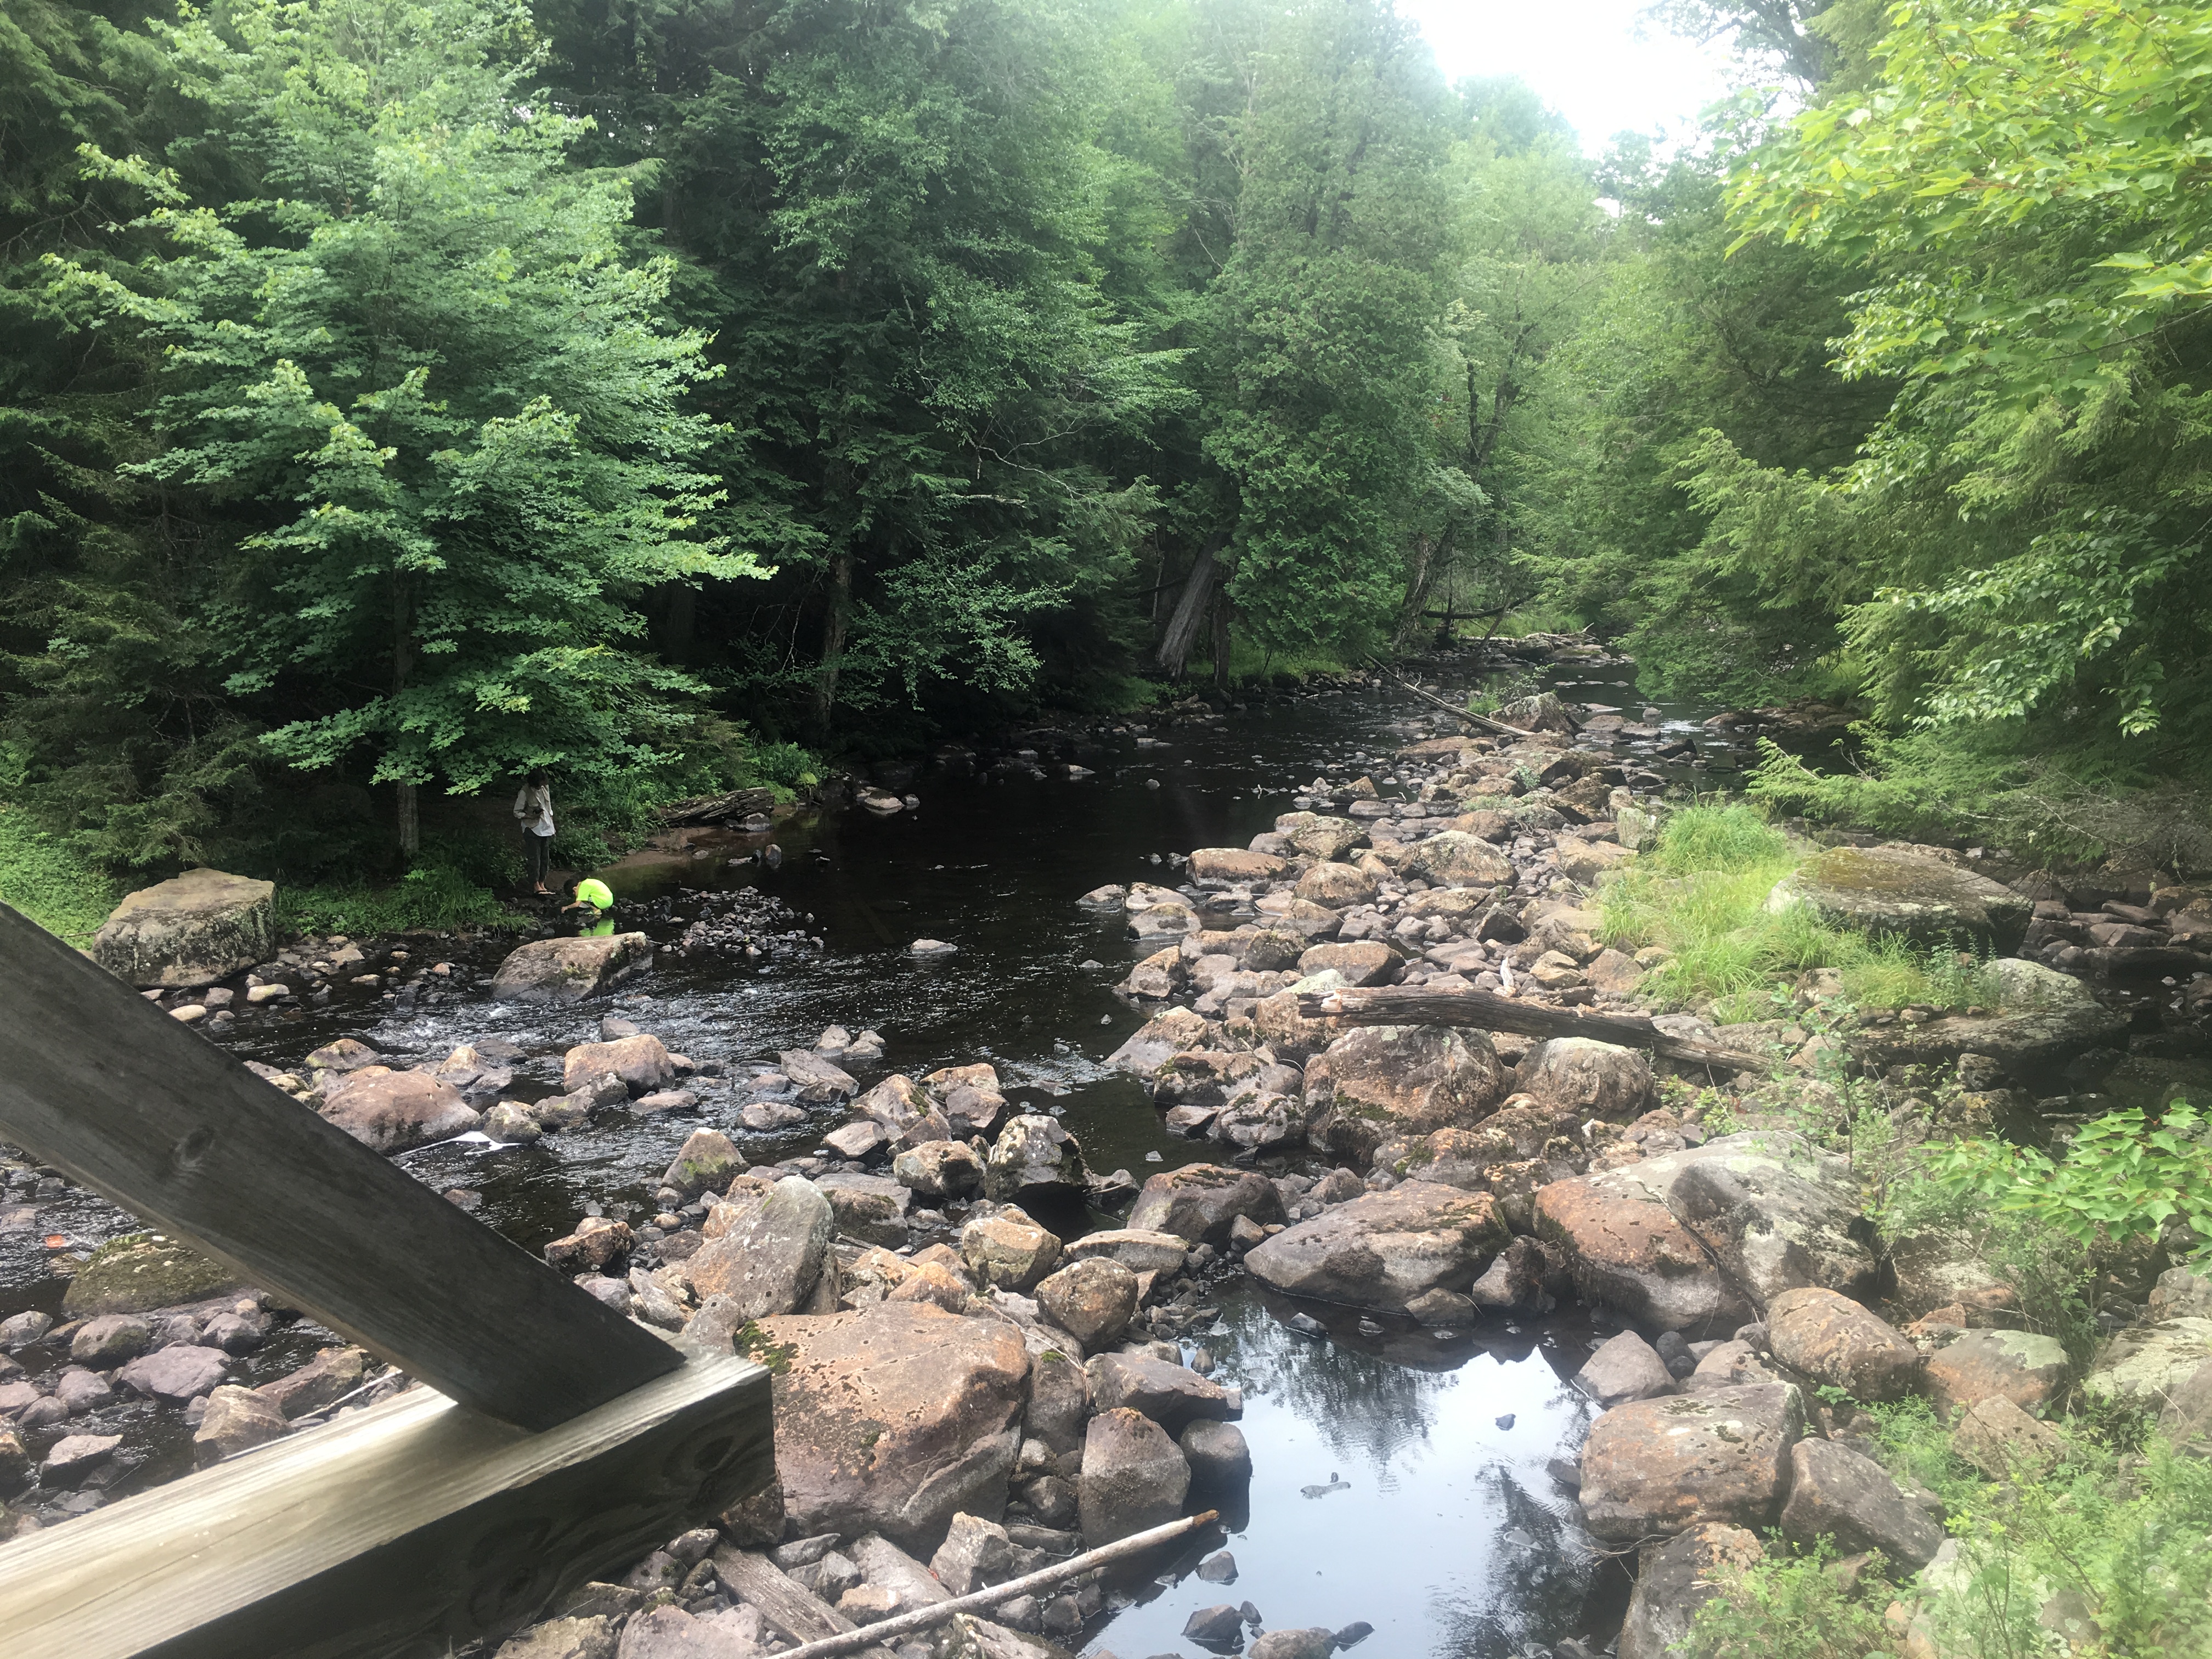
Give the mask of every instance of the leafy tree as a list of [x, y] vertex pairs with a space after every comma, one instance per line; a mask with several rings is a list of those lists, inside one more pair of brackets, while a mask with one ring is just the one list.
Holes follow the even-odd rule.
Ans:
[[556, 86], [563, 100], [605, 111], [622, 156], [659, 156], [662, 217], [707, 277], [691, 314], [731, 323], [716, 344], [738, 394], [732, 416], [752, 432], [801, 531], [775, 598], [779, 647], [744, 665], [749, 678], [805, 684], [813, 729], [827, 732], [834, 711], [954, 690], [1022, 691], [1040, 663], [1032, 637], [1127, 586], [1154, 492], [1118, 450], [1183, 398], [1146, 317], [1145, 259], [1127, 245], [1164, 228], [1143, 161], [1106, 147], [1119, 113], [1100, 33], [1085, 13], [1018, 0], [964, 0], [948, 8], [890, 0], [820, 0], [702, 8], [645, 2], [566, 15]]
[[[2211, 206], [2197, 161], [2204, 117], [2201, 70], [2212, 58], [2212, 9], [2066, 4], [2027, 10], [1944, 4], [1896, 15], [1873, 87], [1807, 112], [1741, 170], [1734, 207], [1745, 234], [1817, 246], [1871, 269], [1838, 360], [1848, 377], [1895, 376], [1905, 386], [1863, 461], [1837, 484], [1855, 501], [1854, 521], [1891, 549], [1884, 580], [1849, 617], [1853, 643], [1878, 665], [1889, 714], [1941, 724], [2022, 717], [2071, 696], [2103, 703], [2120, 735], [2144, 736], [2175, 711], [2201, 714], [2205, 688], [2194, 670], [2206, 622], [2204, 394], [2212, 257], [2203, 251]], [[1904, 542], [1939, 517], [1948, 556], [1932, 562]]]
[[643, 624], [629, 601], [653, 584], [755, 573], [752, 555], [697, 528], [722, 497], [696, 459], [711, 441], [708, 421], [682, 407], [685, 390], [708, 374], [701, 337], [662, 325], [670, 267], [623, 258], [629, 183], [566, 166], [579, 123], [521, 103], [529, 22], [519, 9], [468, 0], [417, 6], [259, 2], [213, 21], [188, 17], [170, 45], [236, 162], [252, 161], [258, 192], [216, 208], [194, 204], [174, 171], [95, 154], [96, 172], [143, 190], [169, 251], [130, 283], [87, 262], [60, 262], [60, 281], [166, 347], [167, 389], [155, 416], [165, 447], [129, 471], [228, 507], [239, 535], [204, 614], [230, 661], [229, 693], [275, 698], [294, 714], [262, 740], [295, 767], [325, 769], [365, 752], [372, 781], [396, 785], [398, 836], [409, 853], [417, 844], [416, 788], [432, 781], [463, 793], [543, 763], [586, 781], [657, 764], [685, 720], [690, 680], [632, 648]]
[[1256, 641], [1273, 650], [1335, 646], [1389, 624], [1401, 594], [1408, 491], [1431, 478], [1436, 443], [1426, 414], [1436, 385], [1431, 331], [1440, 311], [1452, 220], [1446, 169], [1449, 105], [1425, 50], [1410, 27], [1370, 0], [1308, 0], [1271, 28], [1249, 59], [1249, 96], [1229, 141], [1238, 177], [1233, 249], [1207, 293], [1208, 455], [1235, 491], [1227, 594]]

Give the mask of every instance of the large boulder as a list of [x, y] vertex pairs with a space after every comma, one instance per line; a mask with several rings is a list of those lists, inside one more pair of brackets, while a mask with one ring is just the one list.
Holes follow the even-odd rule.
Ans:
[[1776, 1358], [1816, 1383], [1839, 1388], [1863, 1401], [1892, 1401], [1911, 1391], [1918, 1384], [1921, 1357], [1913, 1344], [1858, 1303], [1825, 1288], [1785, 1290], [1772, 1298], [1765, 1310], [1769, 1343]]
[[1546, 1185], [1534, 1197], [1535, 1231], [1564, 1250], [1583, 1295], [1668, 1328], [1721, 1328], [1728, 1319], [1796, 1285], [1868, 1288], [1876, 1270], [1869, 1234], [1860, 1221], [1846, 1164], [1790, 1132], [1748, 1131], [1613, 1170]]
[[272, 883], [198, 867], [123, 898], [95, 935], [90, 951], [99, 964], [132, 985], [147, 988], [204, 986], [271, 957], [276, 949]]
[[255, 1446], [286, 1436], [291, 1425], [279, 1407], [252, 1389], [234, 1385], [220, 1385], [210, 1392], [204, 1413], [193, 1436], [194, 1461], [204, 1468]]
[[2078, 979], [2022, 957], [1996, 958], [1986, 970], [1998, 988], [1995, 1013], [1942, 1017], [1918, 1025], [1898, 1024], [1863, 1028], [1852, 1035], [1850, 1044], [1853, 1056], [1876, 1068], [1896, 1065], [1951, 1066], [1964, 1054], [1994, 1059], [2003, 1072], [2030, 1086], [2065, 1088], [2050, 1080], [2069, 1060], [2093, 1048], [2125, 1045], [2128, 1013], [2104, 1004]]
[[908, 1242], [910, 1229], [908, 1217], [913, 1204], [913, 1190], [897, 1181], [881, 1176], [839, 1171], [823, 1175], [817, 1183], [830, 1205], [836, 1232], [846, 1237], [894, 1249]]
[[2007, 955], [2018, 945], [2033, 913], [2031, 902], [2006, 886], [1929, 856], [1885, 848], [1838, 846], [1820, 851], [1771, 890], [1765, 908], [1776, 915], [1802, 906], [1827, 926], [1894, 935], [1935, 946], [1956, 939], [1982, 939]]
[[1579, 1390], [1597, 1402], [1601, 1409], [1675, 1392], [1675, 1382], [1664, 1359], [1638, 1334], [1626, 1330], [1601, 1343], [1571, 1380]]
[[1018, 1328], [1005, 1320], [958, 1317], [927, 1304], [886, 1303], [850, 1313], [769, 1318], [760, 1322], [759, 1334], [780, 1364], [773, 1384], [777, 1466], [789, 1525], [797, 1537], [879, 1532], [907, 1549], [927, 1551], [938, 1543], [957, 1512], [990, 1517], [1004, 1512], [1006, 1484], [1018, 1450], [1030, 1363]]
[[715, 1297], [725, 1298], [716, 1310], [719, 1322], [738, 1322], [795, 1312], [809, 1305], [817, 1290], [836, 1228], [833, 1207], [822, 1190], [801, 1176], [791, 1176], [772, 1183], [752, 1177], [738, 1177], [726, 1199], [714, 1203], [701, 1229], [705, 1242], [677, 1268], [702, 1304]]
[[1347, 985], [1357, 988], [1387, 985], [1396, 982], [1402, 974], [1403, 959], [1395, 950], [1378, 940], [1366, 939], [1344, 943], [1326, 943], [1303, 950], [1296, 963], [1300, 974], [1309, 975], [1332, 971], [1340, 975]]
[[1037, 1224], [1018, 1206], [1008, 1206], [991, 1214], [974, 1216], [963, 1224], [958, 1239], [962, 1258], [976, 1279], [987, 1285], [1026, 1294], [1053, 1270], [1060, 1255], [1060, 1238]]
[[1255, 1245], [1244, 1258], [1247, 1267], [1262, 1282], [1283, 1292], [1352, 1306], [1397, 1312], [1431, 1290], [1465, 1293], [1510, 1237], [1490, 1195], [1423, 1182], [1406, 1182], [1387, 1191], [1362, 1194]]
[[1080, 1145], [1057, 1119], [1039, 1113], [1012, 1118], [991, 1149], [983, 1175], [988, 1196], [1001, 1201], [1065, 1197], [1079, 1194], [1085, 1188], [1085, 1170]]
[[1673, 1213], [1668, 1203], [1674, 1181], [1698, 1155], [1725, 1156], [1731, 1137], [1682, 1153], [1671, 1153], [1611, 1170], [1552, 1182], [1536, 1193], [1534, 1206], [1535, 1236], [1561, 1250], [1579, 1295], [1664, 1330], [1727, 1329], [1749, 1312], [1747, 1301], [1717, 1266], [1697, 1237]]
[[1341, 859], [1350, 852], [1368, 843], [1368, 830], [1353, 819], [1303, 811], [1279, 816], [1274, 827], [1297, 851], [1323, 861]]
[[377, 1152], [392, 1154], [465, 1133], [478, 1127], [482, 1117], [454, 1087], [424, 1071], [396, 1072], [372, 1066], [333, 1079], [325, 1093], [321, 1114], [329, 1121]]
[[1926, 1511], [1911, 1501], [1879, 1463], [1842, 1444], [1822, 1439], [1802, 1439], [1790, 1448], [1790, 1492], [1778, 1523], [1784, 1536], [1803, 1547], [1828, 1538], [1840, 1554], [1849, 1555], [1877, 1549], [1891, 1566], [1908, 1575], [1926, 1565], [1943, 1543], [1944, 1531]]
[[2018, 1292], [1991, 1269], [1983, 1255], [1977, 1238], [1966, 1232], [1931, 1227], [1890, 1238], [1887, 1251], [1891, 1284], [1888, 1303], [1899, 1318], [1909, 1322], [1941, 1309], [1957, 1306], [1967, 1313], [1970, 1325], [2014, 1322], [1996, 1316], [2018, 1305]]
[[1097, 1413], [1121, 1407], [1132, 1409], [1176, 1433], [1195, 1420], [1230, 1420], [1240, 1409], [1225, 1389], [1188, 1367], [1139, 1352], [1103, 1353], [1091, 1359], [1084, 1368], [1091, 1407]]
[[140, 1313], [189, 1304], [236, 1291], [244, 1283], [234, 1272], [164, 1237], [131, 1233], [100, 1245], [70, 1281], [61, 1304], [67, 1318], [90, 1318], [104, 1315]]
[[1062, 1267], [1037, 1283], [1035, 1295], [1041, 1310], [1053, 1323], [1076, 1338], [1087, 1349], [1097, 1349], [1119, 1340], [1133, 1319], [1140, 1299], [1138, 1275], [1121, 1263], [1104, 1256], [1091, 1256]]
[[662, 1184], [678, 1190], [687, 1202], [711, 1188], [720, 1188], [745, 1167], [745, 1160], [722, 1131], [703, 1127], [690, 1133], [662, 1176]]
[[2212, 1358], [2212, 1318], [2192, 1315], [2123, 1330], [2110, 1340], [2081, 1381], [2083, 1392], [2095, 1399], [2128, 1403], [2154, 1412]]
[[1203, 887], [1224, 886], [1237, 884], [1265, 884], [1282, 876], [1286, 866], [1281, 858], [1268, 854], [1230, 848], [1196, 848], [1189, 854], [1188, 870], [1191, 881]]
[[1952, 1451], [1992, 1480], [2033, 1479], [2065, 1457], [2068, 1448], [2059, 1434], [2002, 1395], [1992, 1395], [1961, 1413], [1949, 1442]]
[[1872, 1298], [1880, 1276], [1875, 1228], [1863, 1215], [1846, 1170], [1794, 1136], [1768, 1135], [1729, 1137], [1737, 1146], [1691, 1163], [1672, 1184], [1668, 1200], [1673, 1213], [1710, 1249], [1723, 1273], [1761, 1309], [1783, 1291], [1808, 1286], [1832, 1290], [1862, 1302]]
[[1257, 1172], [1215, 1164], [1194, 1164], [1155, 1175], [1146, 1181], [1126, 1223], [1128, 1231], [1165, 1232], [1193, 1243], [1226, 1243], [1232, 1224], [1241, 1216], [1261, 1226], [1285, 1220], [1281, 1195], [1273, 1182]]
[[1438, 1128], [1471, 1127], [1496, 1106], [1505, 1092], [1505, 1074], [1486, 1034], [1436, 1026], [1376, 1026], [1354, 1029], [1336, 1038], [1307, 1070], [1306, 1085], [1310, 1102], [1318, 1094], [1325, 1103], [1310, 1134], [1316, 1148], [1363, 1166], [1383, 1141], [1422, 1136]]
[[1297, 880], [1295, 896], [1316, 904], [1339, 909], [1373, 902], [1378, 889], [1372, 876], [1351, 865], [1334, 861], [1317, 862]]
[[1510, 857], [1489, 842], [1462, 831], [1449, 829], [1418, 844], [1403, 866], [1404, 872], [1441, 887], [1492, 887], [1514, 882], [1516, 873]]
[[525, 944], [510, 953], [496, 971], [490, 994], [494, 1000], [562, 1004], [578, 1001], [645, 971], [653, 963], [653, 948], [647, 934], [635, 932], [603, 936], [541, 939]]
[[676, 1076], [672, 1055], [658, 1036], [643, 1032], [611, 1040], [578, 1045], [566, 1051], [563, 1060], [563, 1090], [570, 1094], [596, 1087], [609, 1080], [618, 1083], [634, 1097], [667, 1087]]
[[199, 1395], [207, 1395], [225, 1381], [230, 1361], [221, 1350], [181, 1342], [131, 1361], [114, 1372], [114, 1383], [163, 1403], [181, 1406]]
[[1091, 1232], [1068, 1243], [1067, 1254], [1077, 1261], [1100, 1255], [1115, 1261], [1137, 1273], [1152, 1273], [1169, 1278], [1182, 1271], [1187, 1263], [1192, 1244], [1176, 1234], [1151, 1230], [1118, 1229]]
[[2055, 1399], [2064, 1382], [2069, 1367], [2065, 1349], [2056, 1339], [2043, 1334], [2009, 1329], [1968, 1330], [1928, 1357], [1923, 1366], [1923, 1379], [1939, 1421], [1948, 1423], [1957, 1408], [1972, 1407], [1990, 1398], [2002, 1397], [2027, 1412], [2039, 1412]]
[[1744, 1528], [1717, 1523], [1708, 1523], [1692, 1528], [1662, 1544], [1645, 1547], [1639, 1560], [1635, 1587], [1619, 1640], [1618, 1659], [1672, 1659], [1683, 1650], [1698, 1612], [1721, 1590], [1723, 1572], [1744, 1570], [1761, 1561], [1764, 1553], [1755, 1535]]
[[1190, 1483], [1190, 1469], [1183, 1453], [1162, 1426], [1132, 1408], [1107, 1408], [1091, 1419], [1086, 1432], [1078, 1491], [1082, 1533], [1086, 1544], [1094, 1548], [1177, 1518]]
[[1786, 1488], [1790, 1450], [1803, 1433], [1804, 1407], [1796, 1386], [1773, 1382], [1636, 1401], [1608, 1410], [1594, 1422], [1582, 1453], [1580, 1495], [1589, 1532], [1602, 1540], [1625, 1543], [1676, 1533], [1702, 1522], [1717, 1522], [1757, 1530], [1772, 1522]]
[[1649, 1109], [1654, 1087], [1650, 1060], [1638, 1050], [1584, 1038], [1552, 1038], [1529, 1052], [1517, 1068], [1516, 1088], [1547, 1107], [1589, 1117], [1620, 1120], [1634, 1117]]
[[1105, 1059], [1106, 1066], [1150, 1077], [1177, 1053], [1205, 1049], [1212, 1046], [1210, 1039], [1217, 1028], [1201, 1016], [1188, 1009], [1170, 1008], [1137, 1030]]

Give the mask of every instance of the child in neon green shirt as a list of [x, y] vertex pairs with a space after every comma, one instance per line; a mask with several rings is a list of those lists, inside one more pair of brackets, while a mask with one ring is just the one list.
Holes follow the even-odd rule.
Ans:
[[610, 935], [614, 930], [611, 915], [615, 901], [611, 890], [599, 879], [586, 877], [574, 884], [574, 902], [562, 908], [563, 915], [572, 911], [579, 913], [580, 935], [588, 937]]

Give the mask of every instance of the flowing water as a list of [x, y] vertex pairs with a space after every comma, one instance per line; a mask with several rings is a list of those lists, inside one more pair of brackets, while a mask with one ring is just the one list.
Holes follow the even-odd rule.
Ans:
[[[921, 807], [882, 820], [860, 811], [791, 816], [775, 827], [781, 869], [730, 862], [769, 839], [702, 831], [600, 872], [635, 915], [672, 900], [672, 916], [647, 927], [665, 941], [680, 934], [686, 890], [757, 882], [811, 919], [824, 949], [761, 967], [672, 957], [614, 1007], [693, 1059], [743, 1065], [811, 1043], [828, 1024], [881, 1031], [887, 1052], [860, 1079], [988, 1060], [1017, 1106], [1057, 1114], [1079, 1139], [1092, 1169], [1146, 1175], [1218, 1152], [1169, 1134], [1138, 1085], [1100, 1062], [1140, 1021], [1110, 990], [1134, 955], [1116, 920], [1088, 917], [1073, 901], [1104, 882], [1176, 881], [1164, 854], [1248, 842], [1318, 772], [1389, 778], [1391, 751], [1431, 729], [1433, 711], [1403, 692], [1369, 690], [1294, 697], [1167, 730], [1165, 747], [1137, 748], [1136, 732], [1082, 734], [1090, 778], [925, 770], [912, 786]], [[1545, 1474], [1545, 1462], [1577, 1443], [1591, 1408], [1568, 1384], [1597, 1328], [1577, 1312], [1443, 1341], [1416, 1327], [1314, 1307], [1328, 1336], [1300, 1335], [1286, 1322], [1295, 1309], [1237, 1275], [1217, 1285], [1219, 1322], [1190, 1338], [1215, 1354], [1218, 1380], [1242, 1384], [1255, 1468], [1248, 1509], [1225, 1516], [1239, 1576], [1231, 1585], [1170, 1575], [1139, 1585], [1085, 1633], [1085, 1652], [1189, 1653], [1180, 1632], [1195, 1608], [1249, 1599], [1273, 1628], [1371, 1623], [1370, 1652], [1492, 1658], [1617, 1629], [1628, 1579], [1571, 1527], [1570, 1497]], [[479, 1217], [532, 1250], [570, 1228], [586, 1205], [642, 1220], [672, 1152], [702, 1122], [726, 1128], [757, 1163], [810, 1152], [842, 1114], [834, 1110], [776, 1138], [736, 1129], [737, 1090], [708, 1088], [697, 1114], [617, 1115], [533, 1146], [495, 1148], [465, 1139], [403, 1158], [426, 1182], [480, 1194]], [[227, 1042], [240, 1055], [285, 1066], [340, 1034], [433, 1063], [456, 1043], [500, 1036], [526, 1051], [510, 1096], [556, 1092], [562, 1049], [593, 1036], [607, 1000], [557, 1012], [487, 1003], [478, 985], [402, 1016], [372, 992], [343, 991], [329, 1006], [242, 1021]], [[42, 1208], [34, 1231], [0, 1237], [1, 1312], [58, 1305], [60, 1281], [46, 1276], [39, 1247], [57, 1231], [91, 1243], [127, 1224], [88, 1198]], [[1607, 665], [1548, 672], [1571, 700], [1638, 706], [1628, 665]], [[248, 1367], [252, 1382], [296, 1363], [315, 1334], [305, 1330]], [[132, 1484], [179, 1472], [189, 1452], [173, 1429]], [[428, 943], [467, 970], [487, 971], [501, 947]], [[951, 956], [917, 960], [904, 947], [921, 936], [952, 942]], [[1698, 732], [1695, 708], [1668, 708], [1670, 736]]]

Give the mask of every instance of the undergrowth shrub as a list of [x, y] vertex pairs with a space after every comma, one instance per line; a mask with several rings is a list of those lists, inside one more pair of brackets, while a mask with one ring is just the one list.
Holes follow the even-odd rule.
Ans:
[[1721, 1590], [1697, 1613], [1686, 1648], [1694, 1659], [1860, 1659], [1888, 1650], [1881, 1608], [1830, 1569], [1836, 1553], [1826, 1540], [1802, 1555], [1790, 1553], [1777, 1534], [1766, 1540], [1767, 1558], [1747, 1568], [1724, 1569], [1720, 1575]]
[[526, 921], [486, 888], [448, 864], [426, 862], [390, 885], [331, 884], [277, 891], [276, 907], [280, 926], [302, 933], [370, 936], [410, 931], [446, 931], [466, 926], [517, 926]]
[[65, 840], [40, 830], [20, 806], [0, 805], [0, 900], [73, 945], [86, 946], [123, 894], [122, 884], [79, 855]]
[[2185, 1102], [2177, 1101], [2155, 1117], [2138, 1109], [2106, 1113], [2081, 1126], [2058, 1160], [2033, 1147], [1978, 1139], [1959, 1140], [1932, 1153], [1925, 1166], [1925, 1177], [1936, 1188], [1997, 1215], [2026, 1217], [2087, 1247], [2157, 1236], [2176, 1218], [2195, 1236], [2197, 1256], [2212, 1253], [2212, 1126]]

